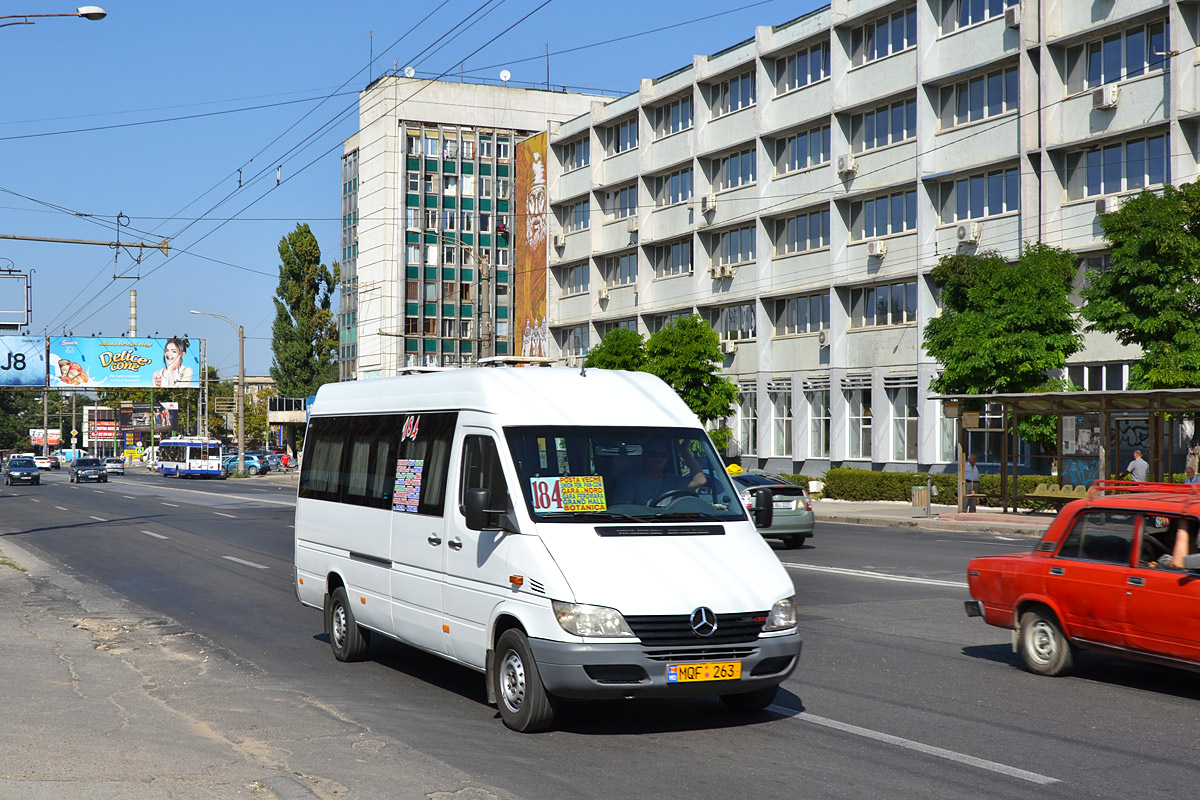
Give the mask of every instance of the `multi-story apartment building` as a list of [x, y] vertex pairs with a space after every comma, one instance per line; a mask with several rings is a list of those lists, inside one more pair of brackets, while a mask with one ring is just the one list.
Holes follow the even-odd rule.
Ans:
[[405, 367], [467, 364], [481, 356], [511, 354], [513, 333], [510, 329], [512, 243], [512, 152], [518, 140], [585, 111], [597, 97], [569, 92], [417, 79], [388, 75], [375, 80], [359, 96], [359, 131], [343, 144], [342, 247], [339, 320], [341, 380], [392, 376]]
[[[1196, 58], [1200, 6], [1173, 0], [1106, 3], [997, 0], [835, 0], [832, 5], [777, 27], [759, 27], [754, 37], [661, 78], [641, 80], [639, 90], [551, 129], [548, 181], [553, 216], [549, 310], [555, 353], [572, 360], [617, 326], [649, 334], [677, 315], [697, 313], [708, 319], [723, 341], [726, 373], [741, 387], [740, 408], [730, 423], [745, 463], [813, 475], [837, 464], [883, 469], [950, 469], [956, 458], [955, 432], [928, 387], [940, 367], [921, 349], [921, 331], [940, 305], [928, 271], [946, 254], [992, 250], [1014, 259], [1028, 242], [1041, 241], [1079, 253], [1081, 286], [1088, 266], [1102, 268], [1106, 252], [1098, 217], [1128, 193], [1196, 179], [1200, 105]], [[1072, 359], [1067, 375], [1083, 388], [1124, 388], [1135, 351], [1088, 333], [1085, 351]], [[996, 460], [993, 441], [981, 435], [968, 445], [985, 461]]]

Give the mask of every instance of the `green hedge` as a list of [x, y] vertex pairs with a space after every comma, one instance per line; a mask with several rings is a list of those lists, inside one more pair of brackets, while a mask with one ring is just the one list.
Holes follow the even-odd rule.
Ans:
[[[786, 476], [804, 485], [810, 480], [822, 480], [825, 485], [823, 497], [853, 501], [911, 501], [911, 487], [925, 487], [927, 476], [938, 491], [933, 501], [938, 504], [957, 505], [957, 475], [944, 473], [932, 474], [913, 472], [884, 472], [847, 468], [835, 468], [816, 478], [800, 475]], [[1039, 483], [1057, 483], [1057, 478], [1052, 476], [1022, 475], [1017, 478], [1018, 506], [1030, 507], [1023, 497], [1033, 491]], [[979, 505], [999, 507], [1003, 504], [998, 497], [1001, 487], [999, 474], [986, 474], [981, 476], [981, 492], [988, 495]]]

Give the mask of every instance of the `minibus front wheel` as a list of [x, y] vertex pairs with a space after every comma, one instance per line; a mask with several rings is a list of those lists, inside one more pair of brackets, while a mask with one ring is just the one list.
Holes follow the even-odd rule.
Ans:
[[511, 729], [520, 732], [536, 732], [548, 729], [554, 721], [556, 699], [545, 689], [525, 635], [521, 630], [513, 628], [503, 632], [498, 639], [495, 650], [496, 655], [491, 676], [497, 705], [504, 724]]
[[363, 660], [369, 645], [369, 632], [360, 628], [355, 620], [344, 587], [337, 587], [329, 597], [329, 608], [327, 614], [327, 628], [332, 649], [336, 659], [343, 662], [349, 662]]

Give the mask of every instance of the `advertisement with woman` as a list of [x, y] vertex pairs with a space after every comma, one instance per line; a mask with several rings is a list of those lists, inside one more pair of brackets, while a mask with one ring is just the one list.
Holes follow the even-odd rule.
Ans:
[[91, 337], [60, 337], [50, 337], [49, 384], [50, 388], [198, 388], [200, 369], [198, 355], [186, 337], [156, 338]]

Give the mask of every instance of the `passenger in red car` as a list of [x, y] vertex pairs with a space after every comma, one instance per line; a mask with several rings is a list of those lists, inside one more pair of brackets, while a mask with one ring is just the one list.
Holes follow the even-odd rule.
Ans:
[[[1196, 537], [1198, 524], [1196, 519], [1187, 519], [1180, 522], [1176, 529], [1176, 537], [1171, 555], [1167, 562], [1170, 568], [1188, 570], [1200, 570], [1200, 552], [1197, 552], [1197, 544]], [[1164, 561], [1160, 559], [1160, 564]]]

